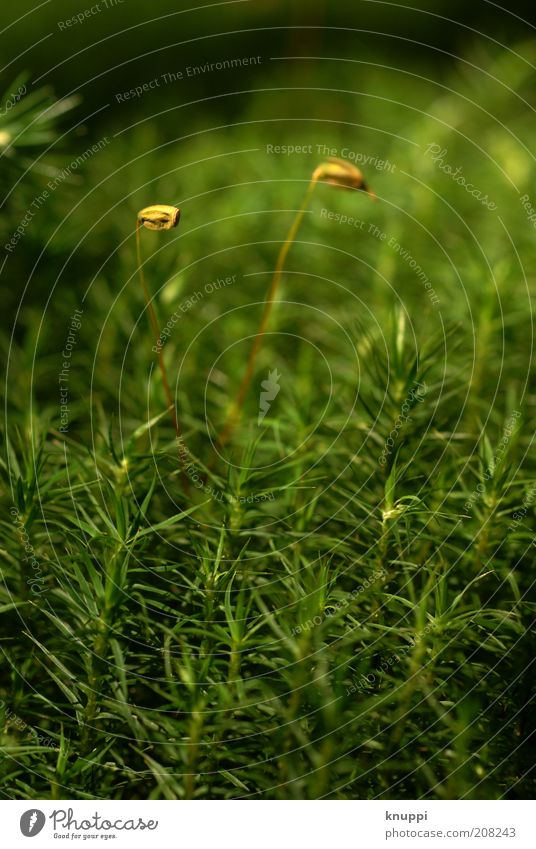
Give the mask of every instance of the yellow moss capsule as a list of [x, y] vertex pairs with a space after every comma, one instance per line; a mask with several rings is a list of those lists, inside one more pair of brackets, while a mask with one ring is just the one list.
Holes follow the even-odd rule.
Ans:
[[157, 205], [149, 206], [141, 210], [138, 214], [138, 223], [151, 230], [168, 230], [177, 226], [180, 219], [180, 209], [174, 206], [164, 205], [159, 204]]
[[344, 160], [336, 158], [330, 158], [327, 162], [321, 163], [315, 170], [313, 174], [313, 180], [324, 182], [343, 188], [354, 189], [365, 191], [373, 200], [378, 200], [374, 192], [370, 190], [361, 171], [356, 167], [350, 163]]

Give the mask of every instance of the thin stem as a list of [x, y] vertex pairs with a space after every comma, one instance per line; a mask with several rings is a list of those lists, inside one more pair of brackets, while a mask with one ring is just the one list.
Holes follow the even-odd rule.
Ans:
[[172, 394], [170, 388], [163, 356], [162, 347], [158, 344], [160, 335], [158, 322], [147, 285], [143, 269], [141, 252], [140, 229], [140, 223], [138, 219], [136, 227], [136, 241], [138, 270], [148, 312], [152, 331], [155, 339], [156, 345], [159, 369], [171, 419], [176, 435], [176, 441], [181, 475], [185, 491], [189, 492], [189, 479], [186, 473], [183, 457], [184, 448], [181, 431]]
[[264, 304], [262, 318], [249, 354], [245, 373], [231, 411], [217, 440], [218, 447], [223, 447], [229, 440], [242, 412], [243, 404], [252, 380], [256, 358], [260, 349], [280, 282], [286, 259], [290, 248], [294, 241], [317, 182], [317, 178], [313, 176], [310, 182], [302, 203], [291, 226], [285, 241], [280, 250], [272, 280]]

